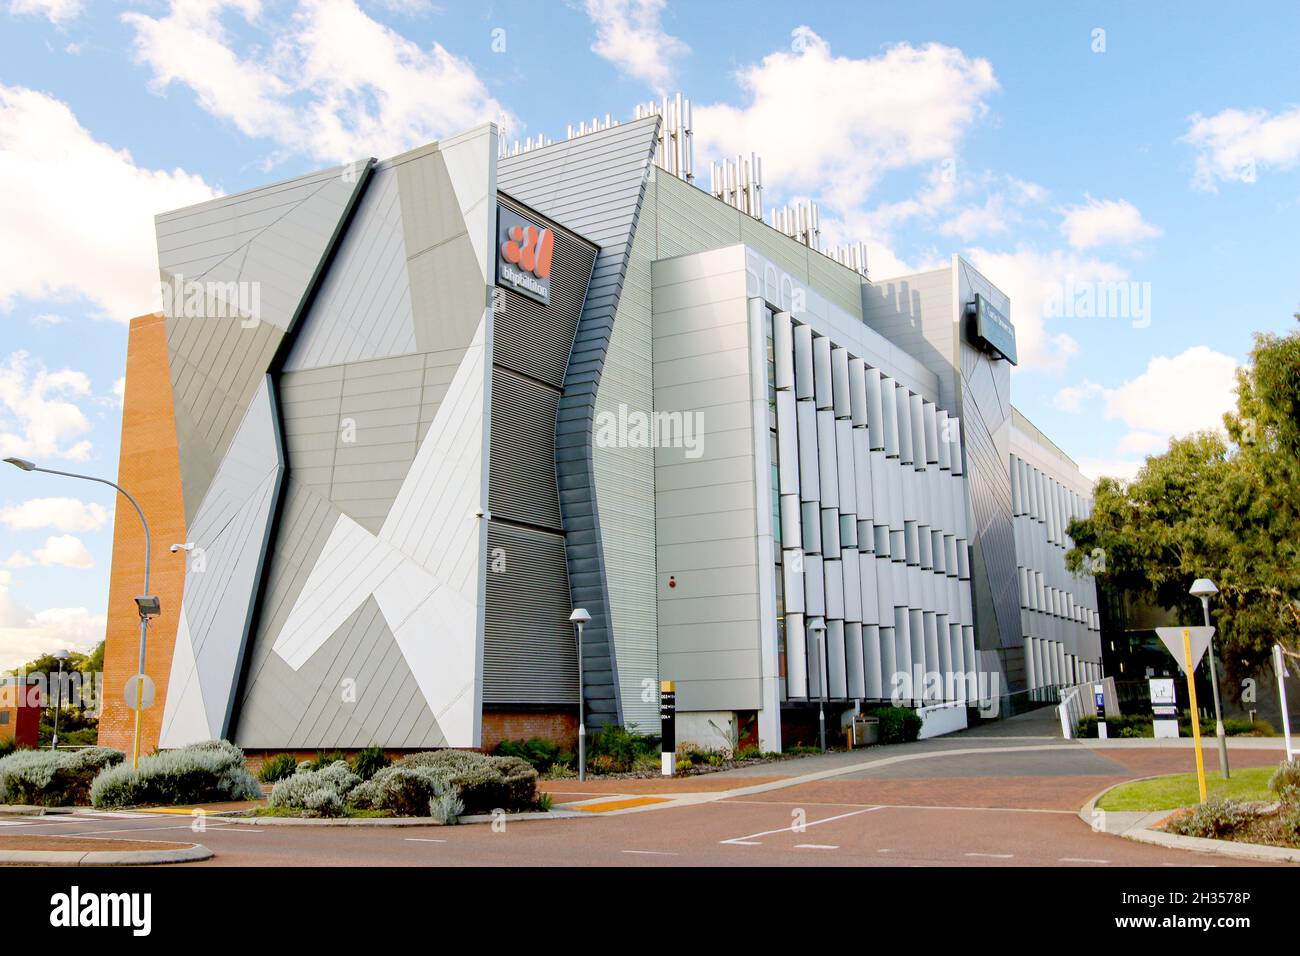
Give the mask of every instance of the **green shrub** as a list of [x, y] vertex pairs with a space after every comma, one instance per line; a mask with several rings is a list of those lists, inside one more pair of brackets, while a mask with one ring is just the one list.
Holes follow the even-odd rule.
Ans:
[[147, 804], [172, 805], [237, 800], [255, 800], [261, 797], [260, 786], [246, 768], [242, 750], [227, 741], [208, 741], [168, 751], [159, 751], [140, 759], [138, 771], [123, 764], [103, 770], [95, 779], [91, 787], [91, 801], [96, 808], [129, 806]]
[[1300, 795], [1300, 759], [1289, 759], [1280, 763], [1277, 769], [1270, 778], [1268, 785], [1270, 790], [1277, 794], [1284, 803], [1298, 803]]
[[902, 707], [882, 707], [871, 713], [879, 720], [879, 739], [882, 744], [890, 744], [916, 741], [922, 725], [922, 719], [913, 709]]
[[472, 751], [441, 750], [408, 755], [397, 762], [396, 767], [431, 767], [449, 772], [448, 783], [456, 789], [467, 813], [487, 812], [497, 808], [516, 810], [526, 809], [534, 803], [536, 795], [537, 772], [525, 761], [517, 757], [491, 756]]
[[588, 758], [609, 757], [604, 763], [617, 769], [607, 772], [626, 772], [630, 770], [638, 756], [651, 755], [658, 752], [658, 737], [636, 733], [634, 727], [624, 727], [611, 723], [601, 727], [588, 743]]
[[[401, 816], [440, 815], [431, 809], [431, 802], [443, 795], [459, 797], [451, 781], [452, 771], [441, 767], [405, 765], [400, 762], [378, 771], [371, 779], [358, 785], [348, 799], [355, 808], [386, 811]], [[446, 800], [442, 810], [450, 809], [450, 800]]]
[[122, 762], [126, 758], [122, 752], [108, 748], [93, 747], [75, 751], [20, 750], [0, 759], [0, 804], [9, 803], [46, 806], [87, 805], [90, 801], [92, 783], [100, 772]]
[[345, 762], [338, 761], [320, 770], [297, 772], [278, 781], [272, 790], [269, 800], [270, 807], [297, 810], [307, 815], [322, 816], [339, 816], [345, 811], [345, 805], [350, 795], [361, 782], [360, 777], [353, 773]]
[[389, 766], [391, 762], [381, 747], [371, 746], [357, 752], [350, 763], [351, 771], [363, 780], [370, 780], [377, 772]]
[[553, 796], [548, 792], [540, 792], [537, 796], [536, 807], [539, 811], [546, 812], [550, 812], [553, 808]]
[[[337, 751], [319, 751], [314, 758], [306, 762], [306, 769], [310, 771], [317, 771], [322, 770], [337, 762], [347, 762], [346, 756], [343, 752]], [[298, 767], [302, 768], [301, 763]]]
[[1210, 838], [1219, 838], [1229, 835], [1249, 820], [1251, 816], [1233, 801], [1215, 797], [1170, 821], [1165, 828], [1168, 832], [1188, 836]]
[[540, 773], [547, 772], [565, 756], [571, 762], [573, 758], [571, 754], [562, 754], [558, 745], [541, 738], [534, 737], [527, 740], [501, 741], [494, 750], [494, 755], [523, 759]]
[[740, 748], [736, 751], [735, 758], [738, 761], [762, 759], [764, 754], [760, 747], [755, 745], [748, 745]]
[[0, 740], [0, 758], [7, 756], [16, 750], [16, 743], [11, 737], [10, 739]]
[[298, 763], [292, 754], [281, 753], [269, 758], [262, 763], [258, 773], [258, 778], [264, 783], [274, 783], [291, 776], [297, 771]]

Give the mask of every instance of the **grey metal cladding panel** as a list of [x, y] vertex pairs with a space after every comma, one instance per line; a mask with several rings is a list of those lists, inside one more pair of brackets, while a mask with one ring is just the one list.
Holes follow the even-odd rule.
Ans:
[[202, 462], [218, 463], [224, 457], [244, 415], [264, 378], [267, 364], [284, 333], [265, 322], [247, 330], [234, 320], [197, 317], [167, 319], [170, 360], [173, 380], [173, 404], [177, 415], [179, 448], [187, 521], [192, 521], [206, 493], [211, 474]]
[[493, 516], [560, 531], [562, 526], [555, 470], [555, 413], [559, 398], [557, 391], [497, 366], [494, 370], [491, 393], [492, 419], [489, 479], [489, 506]]
[[[645, 191], [659, 120], [653, 117], [499, 161], [497, 188], [600, 246], [566, 372], [556, 419], [575, 423], [593, 420], [596, 394]], [[585, 607], [594, 617], [586, 632], [586, 655], [594, 666], [583, 692], [593, 711], [592, 725], [622, 720], [613, 644], [609, 635], [609, 603], [604, 551], [601, 546], [590, 428], [583, 441], [558, 444], [555, 454], [559, 484], [567, 493], [560, 506], [566, 535], [579, 530], [590, 539], [569, 542], [567, 560], [571, 605]], [[576, 513], [568, 502], [583, 502]]]
[[285, 371], [337, 364], [412, 352], [416, 347], [410, 286], [405, 261], [406, 256], [397, 175], [392, 169], [381, 168], [375, 172], [308, 313], [304, 316], [285, 364]]
[[[185, 279], [223, 282], [232, 280], [259, 284], [261, 320], [286, 330], [356, 185], [335, 168], [287, 184], [247, 193], [168, 216], [157, 223], [161, 269], [171, 273], [185, 273], [186, 262], [207, 261], [223, 250], [226, 254], [220, 261], [195, 274], [185, 274]], [[268, 215], [267, 206], [273, 207], [278, 214]]]
[[455, 237], [467, 234], [467, 229], [444, 157], [435, 149], [391, 165], [399, 190], [401, 223], [407, 255], [413, 257]]
[[973, 587], [980, 648], [1014, 648], [1022, 643], [1010, 487], [1005, 465], [1009, 451], [1009, 406], [1002, 397], [1008, 383], [995, 381], [1000, 376], [1010, 377], [1006, 363], [993, 363], [963, 342], [962, 351], [962, 400], [961, 409], [966, 473], [973, 515]]
[[576, 703], [578, 686], [575, 637], [568, 619], [571, 608], [564, 539], [560, 535], [514, 527], [493, 521], [488, 526], [489, 555], [501, 554], [505, 569], [487, 574], [483, 674], [484, 703]]
[[807, 257], [810, 284], [819, 290], [833, 303], [857, 318], [861, 318], [863, 313], [862, 298], [862, 278], [857, 272], [824, 255], [816, 254]]
[[[498, 288], [499, 303], [493, 315], [493, 362], [560, 388], [564, 382], [579, 318], [586, 298], [597, 250], [562, 228], [556, 228], [551, 278], [550, 305], [545, 307], [531, 299], [504, 288]], [[499, 195], [499, 204], [529, 215], [530, 211], [503, 195]]]
[[241, 746], [282, 746], [309, 699], [302, 688], [286, 676], [294, 673], [272, 649], [275, 635], [280, 632], [340, 514], [325, 498], [306, 489], [291, 471], [283, 493], [283, 508], [268, 564], [263, 604], [248, 653], [248, 663], [237, 714], [236, 739]]
[[469, 234], [465, 233], [407, 259], [407, 268], [411, 290], [417, 349], [422, 352], [468, 347], [488, 304], [488, 295]]
[[197, 547], [195, 561], [202, 559], [204, 567], [187, 575], [184, 602], [198, 680], [185, 685], [187, 692], [200, 691], [209, 723], [208, 732], [213, 738], [226, 736], [257, 589], [257, 577], [265, 549], [281, 462], [268, 382], [265, 378], [213, 479], [188, 534]]

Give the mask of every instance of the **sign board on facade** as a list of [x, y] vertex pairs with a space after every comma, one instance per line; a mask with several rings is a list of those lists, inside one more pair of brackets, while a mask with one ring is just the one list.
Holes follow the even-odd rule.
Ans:
[[547, 305], [550, 300], [550, 281], [554, 244], [554, 233], [552, 229], [536, 224], [508, 207], [498, 206], [497, 259], [497, 284]]
[[661, 765], [662, 775], [671, 776], [675, 773], [675, 757], [676, 743], [675, 722], [676, 704], [675, 681], [661, 681], [660, 695]]
[[971, 333], [977, 344], [996, 353], [1014, 365], [1018, 363], [1015, 330], [1009, 319], [1001, 310], [994, 306], [981, 294], [976, 294], [974, 303], [970, 306], [970, 317]]

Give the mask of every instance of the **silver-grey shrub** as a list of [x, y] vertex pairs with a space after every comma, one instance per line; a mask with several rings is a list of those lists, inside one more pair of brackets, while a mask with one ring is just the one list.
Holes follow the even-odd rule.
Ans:
[[350, 797], [351, 804], [358, 809], [385, 811], [401, 816], [421, 816], [430, 812], [431, 801], [446, 796], [446, 806], [450, 807], [459, 794], [452, 780], [452, 774], [445, 768], [404, 765], [400, 762], [379, 771], [369, 780], [357, 787]]
[[269, 800], [269, 806], [276, 808], [296, 810], [308, 815], [325, 816], [336, 816], [344, 813], [346, 801], [361, 782], [361, 778], [352, 772], [345, 762], [337, 761], [317, 771], [300, 770], [291, 776], [281, 779], [274, 785]]
[[537, 772], [531, 765], [518, 757], [492, 756], [473, 751], [444, 749], [407, 755], [394, 766], [433, 768], [449, 773], [449, 782], [455, 787], [467, 813], [489, 812], [494, 809], [524, 810], [534, 805], [536, 798]]
[[207, 741], [167, 751], [161, 751], [140, 759], [138, 771], [123, 764], [101, 772], [91, 785], [91, 800], [95, 807], [117, 807], [147, 804], [174, 805], [232, 800], [253, 800], [261, 797], [261, 790], [256, 778], [246, 769], [243, 751], [227, 741]]
[[121, 751], [103, 747], [90, 747], [72, 751], [22, 750], [0, 759], [0, 804], [10, 803], [45, 806], [85, 805], [89, 803], [92, 782], [101, 771], [122, 762], [125, 756]]

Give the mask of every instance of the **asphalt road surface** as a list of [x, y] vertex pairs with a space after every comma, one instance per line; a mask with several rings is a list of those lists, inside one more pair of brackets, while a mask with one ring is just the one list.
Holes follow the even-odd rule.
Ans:
[[[204, 832], [192, 832], [190, 818], [166, 814], [70, 815], [0, 818], [0, 833], [200, 842], [216, 852], [215, 858], [192, 866], [455, 866], [723, 865], [896, 866], [1222, 866], [1259, 865], [1218, 856], [1147, 846], [1095, 831], [1075, 814], [1089, 797], [1111, 784], [1146, 775], [1191, 769], [1191, 751], [1163, 749], [1090, 749], [1060, 739], [992, 737], [970, 734], [895, 747], [793, 760], [746, 770], [664, 782], [663, 790], [692, 791], [770, 787], [682, 806], [615, 815], [590, 813], [578, 818], [507, 821], [503, 828], [480, 824], [451, 827], [303, 827], [231, 824], [208, 818]], [[627, 781], [549, 782], [557, 805], [635, 791]], [[1233, 752], [1234, 767], [1272, 765], [1282, 756], [1270, 749]], [[883, 760], [887, 762], [816, 780], [802, 779], [808, 774]]]

